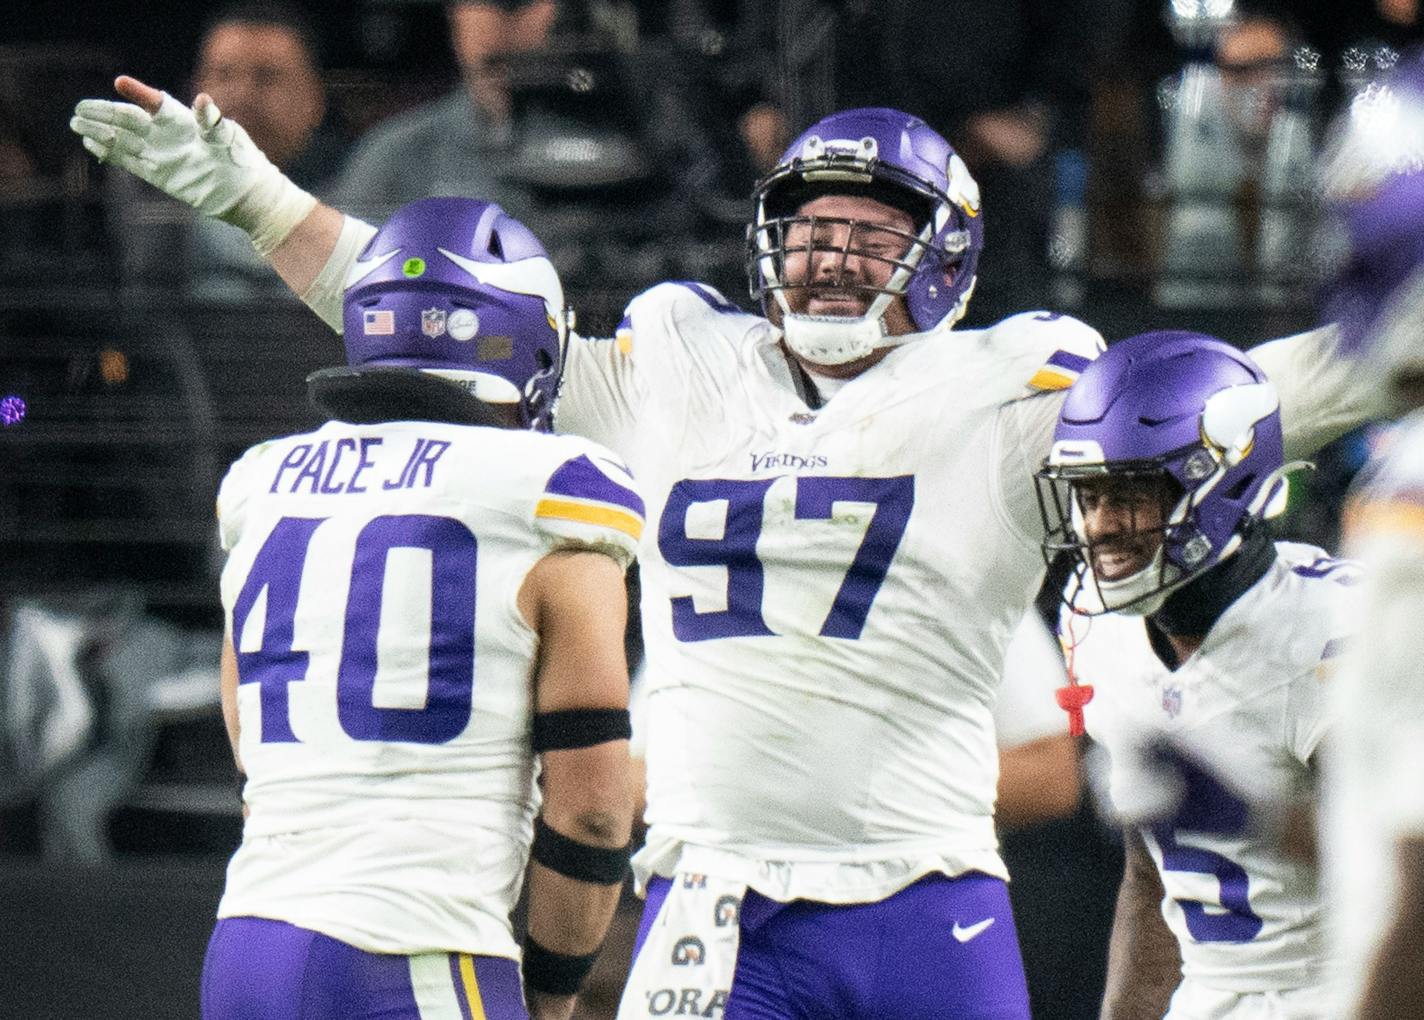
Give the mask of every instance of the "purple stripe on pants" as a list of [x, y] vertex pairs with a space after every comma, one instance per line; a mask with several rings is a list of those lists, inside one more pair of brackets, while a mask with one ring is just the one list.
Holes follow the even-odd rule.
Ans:
[[644, 908], [640, 918], [639, 928], [636, 935], [632, 958], [635, 962], [672, 885], [672, 880], [661, 876], [652, 876], [647, 883]]

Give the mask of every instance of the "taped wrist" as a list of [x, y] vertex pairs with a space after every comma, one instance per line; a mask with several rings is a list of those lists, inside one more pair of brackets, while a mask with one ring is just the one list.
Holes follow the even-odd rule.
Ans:
[[615, 885], [622, 882], [626, 873], [631, 852], [631, 842], [622, 847], [613, 849], [594, 846], [562, 835], [550, 827], [540, 817], [535, 819], [535, 835], [531, 852], [532, 859], [553, 871], [575, 880], [601, 885]]
[[522, 968], [525, 984], [532, 990], [553, 995], [573, 995], [577, 994], [597, 958], [598, 951], [586, 955], [574, 956], [559, 953], [545, 948], [527, 934], [523, 944], [523, 961]]
[[296, 185], [264, 158], [265, 165], [254, 177], [253, 185], [231, 209], [222, 214], [219, 218], [247, 232], [256, 251], [266, 259], [317, 206], [317, 199]]
[[532, 742], [535, 752], [560, 749], [574, 749], [592, 746], [606, 742], [631, 738], [630, 714], [627, 709], [577, 709], [539, 713], [534, 716]]

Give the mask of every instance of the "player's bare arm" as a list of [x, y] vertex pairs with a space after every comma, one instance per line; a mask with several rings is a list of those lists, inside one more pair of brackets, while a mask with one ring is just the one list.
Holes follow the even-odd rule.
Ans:
[[1370, 967], [1356, 1020], [1384, 1020], [1415, 1015], [1424, 999], [1424, 838], [1417, 835], [1399, 840], [1396, 847], [1396, 871], [1398, 890], [1394, 903], [1395, 911], [1393, 921], [1386, 931]]
[[1000, 751], [1000, 772], [995, 813], [996, 822], [1001, 831], [1016, 829], [1069, 815], [1076, 810], [1081, 796], [1081, 784], [1078, 780], [1078, 751], [1075, 739], [1065, 731]]
[[1284, 806], [1280, 824], [1280, 841], [1283, 851], [1293, 859], [1312, 868], [1320, 867], [1320, 837], [1318, 821], [1320, 811], [1319, 790], [1320, 768], [1318, 752], [1306, 762], [1310, 783], [1309, 788], [1293, 801]]
[[236, 655], [231, 633], [225, 634], [222, 649], [220, 668], [220, 690], [222, 714], [235, 765], [240, 776], [243, 772], [240, 750], [240, 726], [237, 705], [237, 692], [239, 677]]
[[[626, 737], [628, 684], [623, 638], [626, 612], [622, 570], [613, 559], [595, 552], [552, 553], [533, 568], [520, 593], [519, 608], [539, 633], [540, 647], [535, 699], [536, 745], [548, 747], [542, 753], [544, 804], [530, 870], [529, 943], [525, 948], [525, 968], [535, 1020], [571, 1015], [574, 995], [539, 990], [541, 968], [549, 973], [548, 986], [577, 986], [579, 968], [586, 972], [602, 943], [620, 895], [634, 810], [628, 791], [628, 745]], [[624, 729], [593, 732], [620, 712]], [[546, 738], [539, 736], [541, 725], [565, 731]]]
[[[240, 792], [245, 784], [246, 776], [240, 753], [240, 725], [237, 704], [237, 692], [239, 677], [236, 655], [231, 634], [224, 636], [220, 668], [220, 692], [222, 713], [238, 778], [238, 788]], [[242, 806], [243, 816], [247, 816], [248, 810], [245, 801]]]
[[1140, 835], [1135, 829], [1125, 832], [1124, 874], [1117, 901], [1110, 940], [1107, 977], [1101, 1020], [1158, 1020], [1165, 1015], [1173, 992], [1181, 980], [1180, 948], [1162, 916], [1160, 906], [1164, 893], [1160, 877]]

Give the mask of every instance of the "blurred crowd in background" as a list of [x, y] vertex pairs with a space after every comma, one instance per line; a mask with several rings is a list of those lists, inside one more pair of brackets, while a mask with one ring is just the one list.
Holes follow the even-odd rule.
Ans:
[[[1189, 326], [1243, 345], [1314, 325], [1316, 288], [1339, 252], [1316, 201], [1315, 169], [1333, 117], [1368, 93], [1422, 32], [1418, 0], [1259, 2], [1215, 0], [491, 0], [471, 3], [315, 0], [222, 4], [167, 3], [19, 4], [0, 31], [0, 399], [10, 398], [0, 441], [0, 853], [93, 865], [141, 854], [226, 855], [236, 843], [240, 820], [216, 701], [220, 613], [211, 499], [225, 466], [253, 441], [313, 425], [301, 382], [306, 370], [331, 363], [338, 340], [291, 296], [238, 230], [207, 219], [89, 158], [65, 125], [77, 98], [111, 95], [114, 75], [129, 72], [187, 102], [205, 90], [299, 186], [372, 222], [418, 196], [453, 194], [493, 198], [533, 228], [549, 248], [585, 335], [609, 335], [630, 296], [661, 279], [703, 279], [746, 306], [744, 247], [751, 186], [803, 126], [839, 107], [886, 104], [921, 116], [957, 146], [983, 190], [986, 242], [968, 326], [1036, 307], [1076, 314], [1113, 339], [1154, 328]], [[1008, 853], [1035, 999], [1058, 1003], [1051, 1016], [1096, 1015], [1092, 977], [1055, 971], [1055, 946], [1100, 952], [1116, 886], [1117, 848], [1085, 811], [1078, 817], [1009, 837]], [[1366, 428], [1322, 451], [1317, 472], [1300, 478], [1285, 533], [1335, 548], [1338, 501], [1375, 434]]]

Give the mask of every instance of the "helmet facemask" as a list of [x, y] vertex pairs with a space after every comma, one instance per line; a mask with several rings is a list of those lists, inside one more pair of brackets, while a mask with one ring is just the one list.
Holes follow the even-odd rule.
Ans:
[[[891, 110], [860, 110], [831, 115], [794, 142], [776, 169], [757, 186], [755, 218], [748, 230], [748, 271], [753, 297], [760, 300], [769, 318], [781, 326], [790, 349], [807, 363], [831, 366], [860, 360], [878, 349], [904, 343], [932, 330], [954, 324], [963, 315], [973, 288], [982, 228], [978, 219], [978, 190], [963, 163], [943, 139], [917, 120]], [[869, 199], [889, 207], [880, 221], [807, 211], [810, 202], [828, 198]], [[810, 294], [841, 291], [848, 307], [828, 314], [807, 312]], [[908, 229], [894, 224], [896, 209], [909, 218]]]
[[[1044, 554], [1049, 562], [1062, 553], [1072, 557], [1074, 569], [1063, 597], [1072, 611], [1086, 616], [1119, 611], [1133, 616], [1155, 613], [1170, 592], [1196, 575], [1191, 565], [1204, 561], [1210, 549], [1197, 528], [1196, 513], [1203, 491], [1188, 491], [1162, 463], [1143, 462], [1106, 465], [1046, 466], [1036, 475], [1040, 508], [1045, 527]], [[1086, 514], [1095, 501], [1108, 500], [1123, 508], [1118, 514], [1118, 526], [1103, 534], [1089, 535]], [[1135, 551], [1141, 563], [1135, 570], [1113, 577], [1103, 560]]]
[[[864, 357], [876, 348], [895, 345], [918, 331], [906, 311], [902, 312], [903, 327], [892, 332], [886, 318], [896, 300], [903, 301], [918, 269], [937, 270], [947, 287], [953, 284], [969, 242], [966, 232], [953, 232], [936, 243], [934, 224], [928, 221], [917, 233], [863, 220], [824, 216], [794, 214], [771, 218], [754, 229], [755, 258], [763, 284], [757, 297], [774, 299], [775, 315], [794, 351], [812, 363], [834, 365]], [[838, 290], [867, 303], [864, 313], [849, 315], [825, 315], [793, 310], [794, 306], [806, 307], [798, 295]], [[847, 273], [851, 257], [870, 269]], [[883, 285], [874, 281], [887, 276]]]

